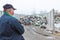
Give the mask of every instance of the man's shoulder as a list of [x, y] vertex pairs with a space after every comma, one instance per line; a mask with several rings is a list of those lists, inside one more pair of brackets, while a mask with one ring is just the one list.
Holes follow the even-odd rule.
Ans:
[[4, 15], [0, 18], [3, 18], [7, 20], [18, 20], [12, 16], [8, 16]]
[[17, 20], [17, 19], [11, 16], [8, 16], [8, 20], [12, 20], [11, 21]]

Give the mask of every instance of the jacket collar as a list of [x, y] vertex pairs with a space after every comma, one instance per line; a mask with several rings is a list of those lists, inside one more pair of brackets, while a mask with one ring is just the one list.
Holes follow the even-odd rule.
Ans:
[[10, 16], [16, 19], [16, 18], [11, 15], [7, 12], [4, 12], [4, 15]]
[[11, 16], [8, 12], [4, 12], [4, 15]]

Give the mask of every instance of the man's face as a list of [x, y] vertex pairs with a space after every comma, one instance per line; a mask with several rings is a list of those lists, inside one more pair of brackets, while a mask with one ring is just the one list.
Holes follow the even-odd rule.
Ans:
[[9, 8], [11, 9], [7, 9], [6, 12], [7, 12], [11, 15], [14, 15], [14, 11], [13, 8]]
[[13, 15], [14, 15], [14, 11], [13, 8], [10, 8], [10, 14]]

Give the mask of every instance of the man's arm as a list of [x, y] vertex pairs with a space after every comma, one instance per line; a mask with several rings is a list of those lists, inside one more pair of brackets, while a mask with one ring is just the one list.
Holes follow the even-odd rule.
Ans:
[[14, 23], [12, 23], [14, 27], [13, 26], [13, 30], [17, 33], [21, 35], [24, 33], [24, 29], [20, 22], [16, 19], [16, 20], [11, 21]]

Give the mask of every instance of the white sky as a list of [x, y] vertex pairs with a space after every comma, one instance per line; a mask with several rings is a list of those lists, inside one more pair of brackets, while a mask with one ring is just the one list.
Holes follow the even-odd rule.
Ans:
[[9, 3], [7, 4], [11, 4], [18, 10], [14, 11], [19, 14], [23, 13], [24, 14], [31, 14], [31, 13], [33, 10], [37, 12], [38, 13], [41, 11], [46, 11], [44, 10], [49, 11], [54, 8], [55, 10], [59, 10], [60, 12], [60, 0], [0, 0], [0, 10], [3, 10], [3, 6], [2, 8], [3, 5]]

